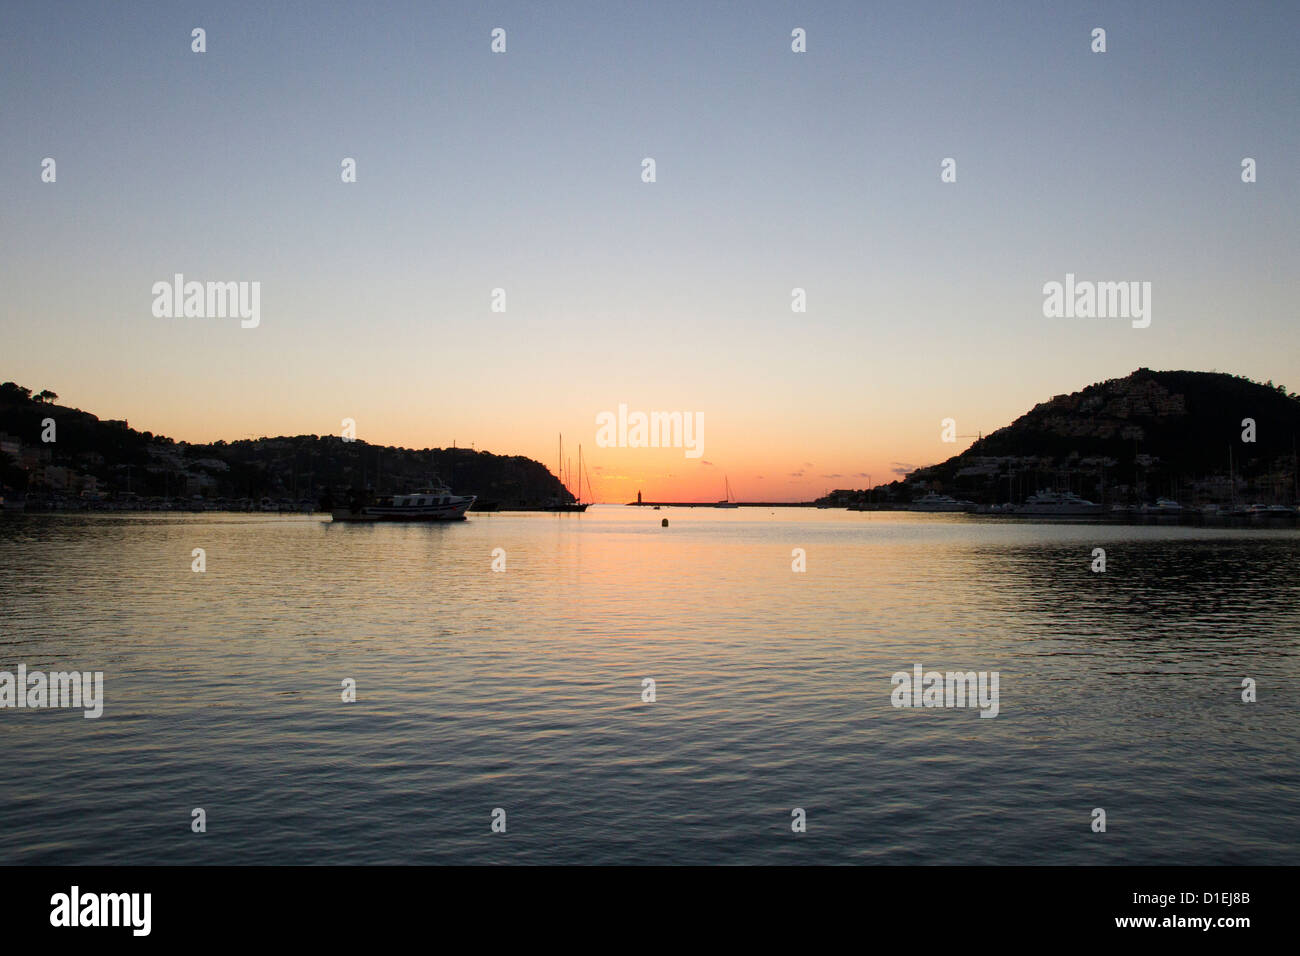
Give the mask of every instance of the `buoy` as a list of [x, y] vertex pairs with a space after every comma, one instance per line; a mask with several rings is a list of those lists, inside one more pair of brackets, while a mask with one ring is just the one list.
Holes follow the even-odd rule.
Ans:
[[661, 522], [661, 526], [663, 527], [667, 527], [669, 526], [669, 522], [667, 518], [663, 518]]

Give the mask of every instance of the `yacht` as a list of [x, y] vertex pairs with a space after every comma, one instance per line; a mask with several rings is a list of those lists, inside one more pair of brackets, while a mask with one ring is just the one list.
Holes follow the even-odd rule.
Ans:
[[729, 484], [729, 479], [724, 474], [725, 491], [726, 497], [715, 504], [714, 507], [719, 508], [738, 508], [740, 503], [732, 501], [732, 493]]
[[[554, 498], [542, 507], [543, 511], [565, 513], [584, 513], [591, 502], [582, 500], [583, 495], [582, 481], [586, 470], [583, 462], [581, 445], [579, 446], [578, 494], [575, 498], [570, 491], [567, 498]], [[568, 492], [561, 433], [559, 440], [560, 467], [558, 473], [561, 483]], [[590, 492], [590, 482], [588, 476], [587, 483]], [[570, 468], [566, 474], [571, 474]]]
[[332, 511], [332, 520], [344, 522], [401, 521], [439, 521], [464, 520], [466, 513], [475, 501], [476, 496], [455, 496], [444, 486], [439, 485], [413, 493], [378, 497], [368, 504], [356, 500], [347, 508]]
[[1032, 516], [1078, 516], [1099, 515], [1102, 510], [1101, 505], [1086, 500], [1071, 492], [1038, 492], [1028, 498], [1016, 510], [1016, 514]]
[[942, 495], [931, 492], [913, 501], [907, 510], [923, 512], [962, 512], [973, 510], [975, 506], [972, 502], [961, 501], [947, 495]]
[[1161, 497], [1157, 499], [1154, 505], [1144, 505], [1142, 509], [1143, 513], [1147, 514], [1164, 515], [1180, 515], [1183, 510], [1182, 505], [1175, 500]]
[[1295, 517], [1296, 512], [1287, 506], [1279, 504], [1266, 505], [1260, 504], [1254, 504], [1246, 508], [1249, 519], [1254, 523], [1267, 524], [1278, 521], [1288, 521]]

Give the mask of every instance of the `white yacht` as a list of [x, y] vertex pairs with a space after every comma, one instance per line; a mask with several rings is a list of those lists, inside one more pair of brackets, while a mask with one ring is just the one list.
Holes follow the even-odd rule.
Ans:
[[1080, 516], [1097, 515], [1102, 512], [1102, 506], [1082, 498], [1071, 492], [1039, 492], [1032, 495], [1015, 510], [1018, 515], [1068, 516]]
[[1279, 504], [1264, 505], [1260, 504], [1253, 504], [1246, 509], [1249, 518], [1253, 523], [1262, 524], [1269, 524], [1279, 521], [1288, 521], [1295, 518], [1296, 512], [1287, 506]]
[[973, 510], [975, 506], [973, 502], [961, 501], [947, 495], [942, 495], [931, 492], [915, 500], [908, 506], [908, 510], [923, 512], [962, 512]]
[[333, 521], [439, 521], [464, 520], [466, 513], [476, 500], [476, 496], [455, 496], [444, 486], [436, 486], [413, 493], [379, 497], [368, 503], [357, 503], [347, 509], [337, 509], [332, 512]]

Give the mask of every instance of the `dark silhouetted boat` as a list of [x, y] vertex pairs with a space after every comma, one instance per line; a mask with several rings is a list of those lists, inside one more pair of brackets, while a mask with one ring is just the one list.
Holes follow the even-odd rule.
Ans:
[[[578, 513], [585, 512], [591, 502], [582, 502], [582, 479], [584, 473], [581, 444], [579, 450], [578, 494], [575, 498], [570, 491], [570, 500], [555, 499], [541, 509], [548, 512], [571, 513]], [[559, 441], [560, 457], [559, 477], [567, 492], [568, 484], [564, 479], [565, 474], [562, 438], [562, 434]]]
[[369, 502], [354, 500], [346, 509], [338, 509], [331, 512], [334, 521], [345, 522], [365, 522], [388, 521], [422, 522], [464, 520], [466, 513], [475, 501], [475, 496], [460, 496], [452, 494], [448, 488], [439, 485], [418, 492], [377, 497]]

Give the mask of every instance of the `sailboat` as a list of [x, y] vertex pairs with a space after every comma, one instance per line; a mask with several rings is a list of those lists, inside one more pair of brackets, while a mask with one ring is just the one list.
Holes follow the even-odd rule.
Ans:
[[[574, 512], [585, 512], [590, 502], [582, 502], [582, 479], [584, 472], [581, 444], [579, 450], [579, 470], [578, 475], [579, 487], [576, 499], [570, 491], [570, 500], [566, 501], [558, 499], [553, 500], [543, 508], [544, 511], [569, 513]], [[566, 471], [564, 465], [562, 433], [559, 439], [559, 477], [567, 492], [568, 484], [564, 478]]]
[[729, 479], [724, 474], [724, 479], [726, 491], [726, 497], [715, 504], [715, 508], [737, 508], [741, 505], [737, 502], [732, 501], [732, 492], [729, 485]]

